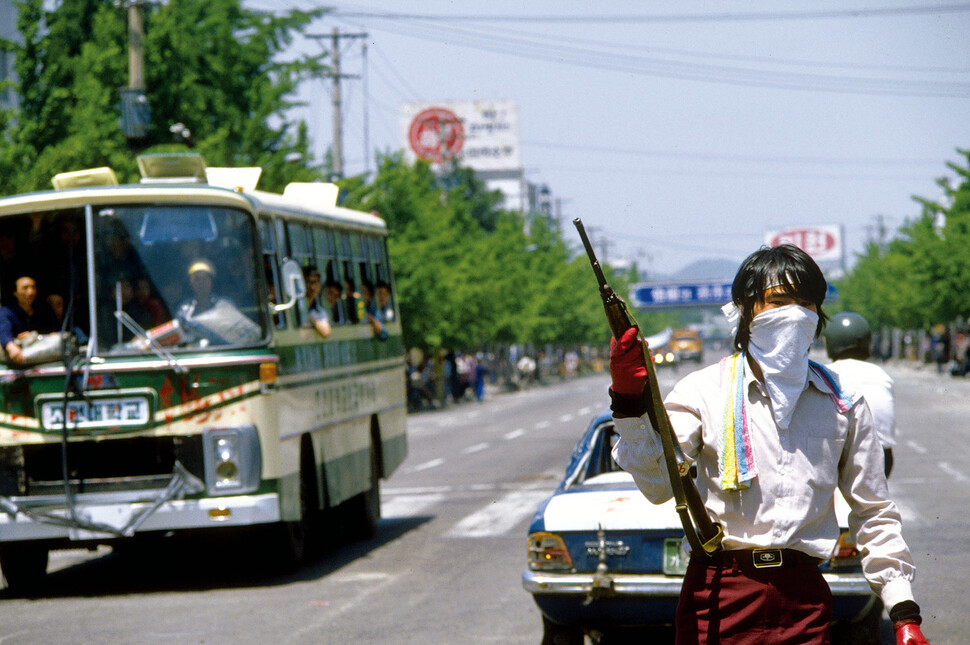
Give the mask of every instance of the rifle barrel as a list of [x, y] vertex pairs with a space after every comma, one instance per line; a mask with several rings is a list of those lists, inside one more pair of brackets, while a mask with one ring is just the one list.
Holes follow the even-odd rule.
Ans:
[[601, 288], [608, 286], [605, 276], [599, 263], [596, 257], [595, 252], [588, 237], [583, 224], [580, 218], [575, 218], [573, 222], [577, 229], [586, 251], [589, 260]]

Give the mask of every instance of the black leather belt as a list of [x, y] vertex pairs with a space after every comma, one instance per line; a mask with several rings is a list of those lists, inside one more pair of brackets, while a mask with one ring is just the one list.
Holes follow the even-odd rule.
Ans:
[[699, 561], [708, 565], [713, 564], [719, 566], [735, 566], [741, 569], [748, 568], [768, 568], [802, 566], [819, 566], [823, 560], [800, 551], [789, 549], [768, 548], [768, 549], [732, 550], [718, 552], [707, 558], [703, 556], [698, 557]]

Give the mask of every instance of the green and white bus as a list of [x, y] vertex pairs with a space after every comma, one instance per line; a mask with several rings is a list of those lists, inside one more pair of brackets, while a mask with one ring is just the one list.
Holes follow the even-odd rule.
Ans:
[[[0, 198], [0, 295], [8, 318], [21, 304], [19, 286], [27, 276], [37, 285], [30, 323], [41, 333], [18, 333], [19, 357], [3, 353], [0, 368], [0, 566], [9, 586], [33, 584], [46, 574], [49, 550], [116, 543], [144, 536], [204, 530], [242, 533], [245, 526], [268, 538], [265, 547], [284, 562], [298, 564], [312, 540], [329, 531], [363, 537], [374, 534], [380, 514], [379, 479], [392, 473], [406, 456], [405, 360], [382, 218], [336, 206], [337, 186], [319, 183], [291, 183], [281, 195], [255, 190], [259, 169], [207, 169], [200, 156], [189, 154], [141, 156], [142, 183], [120, 186], [108, 167], [55, 176], [53, 190]], [[312, 324], [306, 276], [319, 276], [340, 291], [338, 300], [317, 303], [329, 313], [331, 326], [326, 339]], [[379, 284], [389, 300], [367, 306], [356, 291]], [[369, 311], [383, 322], [380, 337], [367, 321]]]

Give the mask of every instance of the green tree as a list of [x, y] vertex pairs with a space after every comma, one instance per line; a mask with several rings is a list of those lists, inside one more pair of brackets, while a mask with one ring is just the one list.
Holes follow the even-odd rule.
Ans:
[[944, 180], [938, 180], [944, 198], [938, 201], [917, 197], [913, 199], [922, 206], [920, 215], [904, 224], [895, 238], [884, 248], [877, 244], [870, 243], [849, 274], [837, 283], [842, 295], [841, 309], [856, 311], [865, 316], [874, 327], [889, 326], [908, 328], [925, 328], [938, 323], [970, 318], [970, 291], [966, 288], [970, 281], [970, 151], [960, 150], [965, 165], [947, 164], [960, 178], [954, 187]]
[[[162, 4], [146, 4], [145, 66], [147, 98], [153, 115], [147, 139], [138, 143], [139, 151], [172, 142], [171, 124], [182, 123], [191, 131], [191, 142], [210, 165], [257, 165], [263, 167], [262, 187], [278, 191], [289, 181], [318, 179], [324, 171], [312, 163], [305, 127], [288, 119], [289, 97], [301, 80], [324, 69], [322, 56], [279, 62], [279, 55], [305, 25], [323, 12], [292, 11], [281, 17], [242, 9], [239, 0], [182, 0]], [[24, 45], [3, 42], [4, 49], [16, 52], [20, 109], [0, 121], [0, 192], [6, 194], [49, 187], [50, 176], [62, 171], [105, 165], [114, 168], [122, 181], [137, 179], [134, 153], [120, 128], [119, 89], [127, 85], [127, 20], [124, 8], [110, 0], [64, 0], [47, 12], [42, 0], [27, 0], [19, 5], [18, 24]]]
[[406, 344], [428, 350], [440, 348], [474, 348], [494, 343], [535, 345], [604, 341], [608, 333], [594, 279], [584, 256], [577, 257], [557, 232], [538, 221], [530, 223], [528, 235], [522, 216], [499, 209], [499, 200], [469, 171], [461, 169], [446, 178], [438, 178], [426, 163], [405, 164], [399, 154], [382, 157], [372, 183], [356, 177], [340, 182], [348, 194], [344, 205], [378, 213], [389, 224], [389, 250], [395, 273]]

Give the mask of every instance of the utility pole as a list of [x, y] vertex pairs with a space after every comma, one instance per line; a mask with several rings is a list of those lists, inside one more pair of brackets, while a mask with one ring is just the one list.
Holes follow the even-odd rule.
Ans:
[[136, 148], [142, 145], [147, 138], [151, 119], [150, 110], [145, 92], [146, 88], [144, 58], [144, 25], [143, 0], [129, 0], [123, 5], [127, 8], [128, 20], [129, 62], [129, 81], [128, 86], [120, 89], [121, 101], [121, 124], [122, 130], [131, 147]]
[[[350, 75], [341, 73], [340, 46], [340, 39], [345, 38], [355, 39], [368, 37], [368, 33], [359, 33], [355, 34], [345, 33], [341, 34], [335, 26], [329, 36], [331, 43], [331, 69], [329, 76], [332, 82], [331, 94], [333, 115], [333, 175], [337, 178], [343, 177], [343, 143], [342, 106], [340, 79], [345, 78], [358, 79], [360, 75]], [[329, 37], [322, 34], [308, 34], [309, 38], [320, 39]]]
[[132, 0], [128, 5], [129, 66], [129, 89], [143, 92], [146, 88], [144, 69], [144, 20], [143, 9], [141, 0]]
[[338, 178], [343, 176], [343, 155], [342, 132], [340, 80], [340, 63], [339, 36], [338, 29], [334, 27], [332, 33], [332, 67], [331, 74], [332, 86], [333, 122], [333, 172]]

